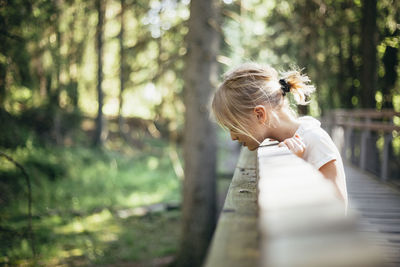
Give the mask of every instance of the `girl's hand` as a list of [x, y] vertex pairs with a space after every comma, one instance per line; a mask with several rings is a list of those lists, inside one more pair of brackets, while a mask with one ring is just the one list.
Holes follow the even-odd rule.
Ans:
[[306, 146], [305, 145], [301, 139], [299, 135], [296, 134], [294, 137], [286, 139], [277, 146], [279, 146], [281, 147], [286, 145], [290, 151], [296, 155], [301, 158], [303, 155], [305, 151]]

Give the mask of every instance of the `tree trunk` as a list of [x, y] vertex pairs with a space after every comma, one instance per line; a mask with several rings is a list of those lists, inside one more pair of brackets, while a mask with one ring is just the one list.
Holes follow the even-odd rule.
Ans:
[[52, 130], [55, 141], [58, 145], [61, 145], [63, 141], [63, 137], [61, 132], [62, 118], [61, 114], [60, 97], [62, 88], [61, 81], [61, 39], [60, 24], [61, 4], [61, 0], [56, 0], [55, 2], [56, 14], [55, 12], [57, 18], [55, 22], [55, 26], [54, 26], [56, 38], [56, 46], [54, 50], [54, 66], [55, 74], [54, 72], [55, 77], [56, 85], [52, 94], [52, 99], [50, 103], [51, 107], [53, 122]]
[[56, 45], [54, 62], [55, 64], [55, 74], [56, 86], [54, 94], [54, 100], [56, 102], [52, 104], [57, 108], [60, 108], [60, 97], [62, 88], [61, 81], [61, 34], [58, 24], [56, 27]]
[[7, 68], [6, 64], [4, 64], [0, 63], [0, 107], [4, 107], [6, 96], [6, 82]]
[[184, 80], [185, 84], [184, 91], [184, 101], [186, 109], [185, 116], [184, 150], [185, 174], [183, 193], [183, 232], [180, 253], [178, 257], [178, 266], [201, 266], [203, 261], [215, 227], [216, 217], [216, 144], [215, 126], [209, 119], [208, 104], [211, 93], [216, 86], [218, 67], [216, 59], [219, 48], [220, 32], [212, 26], [219, 25], [219, 7], [216, 0], [192, 0], [190, 6], [189, 32], [186, 39], [188, 48], [185, 60]]
[[349, 55], [347, 59], [347, 67], [348, 75], [351, 80], [351, 85], [349, 89], [350, 90], [348, 94], [349, 96], [347, 99], [347, 105], [350, 107], [357, 108], [358, 105], [359, 107], [359, 103], [356, 105], [353, 104], [352, 99], [353, 96], [356, 96], [358, 90], [357, 89], [355, 85], [355, 81], [358, 77], [358, 72], [354, 63], [353, 58], [356, 55], [357, 51], [355, 51], [355, 46], [353, 42], [353, 36], [356, 34], [351, 24], [348, 28], [349, 41], [348, 46], [349, 44]]
[[52, 68], [53, 72], [52, 73], [54, 81], [55, 79], [55, 84], [54, 88], [50, 92], [50, 105], [56, 110], [60, 108], [61, 81], [61, 41], [60, 22], [61, 8], [61, 4], [60, 0], [55, 0], [55, 11], [56, 19], [54, 23], [54, 33], [56, 37], [55, 45], [54, 49], [50, 44], [50, 50], [52, 51], [53, 63], [54, 68]]
[[75, 111], [78, 110], [78, 106], [79, 96], [77, 76], [76, 71], [73, 72], [71, 68], [72, 65], [78, 66], [78, 60], [81, 56], [77, 53], [79, 44], [74, 39], [76, 26], [77, 14], [76, 9], [72, 14], [72, 20], [69, 25], [70, 30], [68, 35], [68, 53], [66, 57], [66, 65], [69, 81], [66, 89], [73, 108]]
[[123, 102], [123, 94], [125, 85], [124, 74], [124, 66], [125, 62], [124, 47], [123, 42], [124, 44], [124, 16], [125, 4], [125, 0], [120, 0], [121, 13], [120, 14], [120, 25], [119, 41], [120, 53], [120, 89], [119, 100], [118, 121], [119, 129], [121, 134], [124, 135], [124, 119], [122, 114]]
[[397, 78], [397, 68], [399, 61], [397, 56], [398, 52], [398, 48], [387, 45], [383, 58], [383, 63], [385, 71], [385, 74], [382, 82], [383, 86], [382, 91], [383, 97], [383, 101], [382, 108], [386, 108], [393, 109], [392, 99], [394, 92], [391, 91], [394, 89]]
[[[300, 50], [299, 57], [304, 67], [306, 67], [306, 71], [308, 75], [311, 75], [313, 70], [313, 65], [319, 64], [318, 63], [314, 56], [316, 52], [316, 46], [315, 48], [316, 40], [312, 31], [310, 31], [305, 33], [305, 44], [308, 44], [304, 48]], [[313, 23], [311, 16], [313, 8], [313, 3], [305, 1], [298, 5], [298, 10], [301, 15], [300, 22], [303, 28], [309, 29]], [[297, 105], [297, 111], [300, 116], [307, 115], [309, 112], [309, 105]], [[315, 75], [316, 80], [319, 78]]]
[[103, 99], [104, 99], [102, 87], [103, 75], [103, 69], [102, 71], [103, 63], [103, 37], [104, 19], [105, 7], [104, 9], [105, 4], [103, 0], [96, 0], [96, 7], [98, 14], [98, 22], [96, 32], [96, 38], [97, 60], [97, 83], [98, 105], [98, 111], [96, 120], [96, 124], [95, 139], [94, 141], [96, 146], [102, 146], [104, 142], [105, 137], [104, 130], [105, 132], [103, 113], [102, 109], [103, 107]]
[[61, 113], [60, 98], [62, 86], [61, 83], [61, 35], [60, 30], [58, 24], [56, 27], [56, 41], [55, 64], [55, 69], [56, 73], [55, 76], [56, 82], [56, 86], [54, 94], [54, 103], [52, 103], [53, 107], [53, 129], [55, 140], [58, 145], [62, 144], [63, 139], [61, 131], [61, 127], [62, 123], [61, 118]]
[[363, 108], [376, 108], [375, 98], [375, 94], [377, 82], [376, 66], [377, 66], [376, 52], [377, 40], [377, 0], [364, 0], [362, 9], [361, 36], [362, 67], [361, 74], [361, 87], [362, 91], [361, 102]]

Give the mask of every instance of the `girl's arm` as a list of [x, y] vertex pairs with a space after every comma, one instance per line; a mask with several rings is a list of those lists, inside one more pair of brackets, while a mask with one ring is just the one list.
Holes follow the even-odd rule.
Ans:
[[337, 183], [338, 173], [339, 173], [337, 164], [336, 160], [332, 160], [322, 166], [319, 170], [324, 176], [326, 178], [332, 181], [335, 187], [337, 196], [342, 200], [345, 201], [345, 197], [342, 195], [340, 191]]
[[[340, 191], [337, 183], [337, 179], [339, 174], [337, 163], [335, 159], [334, 159], [324, 164], [321, 168], [320, 166], [319, 170], [323, 175], [325, 178], [330, 180], [333, 182], [337, 196], [342, 200], [346, 202], [345, 198], [341, 192]], [[280, 146], [284, 146], [286, 145], [290, 151], [299, 157], [302, 158], [303, 155], [305, 151], [305, 144], [303, 143], [301, 138], [296, 134], [294, 137], [286, 139], [278, 145]]]

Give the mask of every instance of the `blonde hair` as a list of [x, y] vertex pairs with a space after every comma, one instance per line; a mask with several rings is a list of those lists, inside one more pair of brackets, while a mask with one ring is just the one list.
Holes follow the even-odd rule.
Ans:
[[283, 79], [289, 87], [297, 104], [307, 105], [306, 97], [314, 91], [315, 87], [309, 84], [310, 80], [307, 75], [301, 74], [301, 70], [295, 69], [279, 73], [273, 68], [269, 66], [251, 62], [243, 64], [236, 68], [224, 74], [224, 80], [215, 93], [213, 98], [211, 107], [216, 120], [222, 126], [237, 133], [244, 134], [259, 142], [250, 132], [251, 124], [250, 116], [257, 105], [263, 105], [270, 110], [269, 114], [274, 118], [270, 118], [268, 122], [269, 126], [276, 127], [275, 122], [279, 120], [276, 111], [282, 108], [287, 108], [288, 112], [292, 112], [284, 96], [285, 94], [280, 83], [280, 79]]

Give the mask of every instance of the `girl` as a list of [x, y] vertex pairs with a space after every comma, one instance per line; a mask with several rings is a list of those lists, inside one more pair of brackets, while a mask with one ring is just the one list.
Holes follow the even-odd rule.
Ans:
[[348, 203], [345, 175], [341, 156], [329, 135], [321, 128], [318, 120], [308, 116], [297, 118], [295, 114], [291, 109], [287, 97], [287, 93], [291, 93], [298, 104], [307, 104], [306, 99], [315, 89], [310, 83], [309, 78], [296, 70], [280, 73], [281, 78], [278, 78], [278, 73], [274, 68], [253, 63], [246, 63], [224, 75], [224, 80], [214, 95], [212, 102], [212, 111], [218, 123], [229, 130], [232, 140], [236, 140], [251, 150], [256, 150], [263, 140], [267, 138], [278, 140], [281, 146], [285, 146], [296, 155], [310, 163], [322, 173], [324, 177], [332, 181], [335, 186], [338, 197], [343, 200], [346, 208]]

